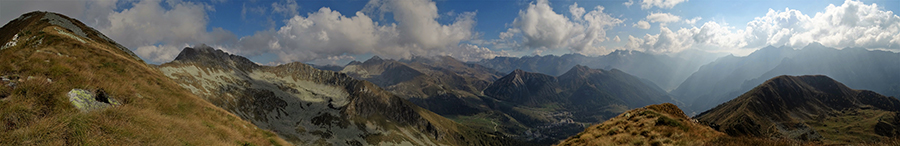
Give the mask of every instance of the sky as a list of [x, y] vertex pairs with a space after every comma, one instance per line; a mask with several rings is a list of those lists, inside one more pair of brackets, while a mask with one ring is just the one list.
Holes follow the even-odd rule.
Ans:
[[604, 55], [617, 50], [633, 50], [659, 54], [677, 53], [686, 50], [694, 50], [743, 56], [765, 46], [788, 46], [799, 48], [813, 42], [836, 48], [856, 47], [900, 52], [900, 18], [896, 13], [900, 7], [899, 0], [624, 0], [364, 0], [98, 0], [2, 0], [0, 4], [0, 21], [8, 21], [30, 11], [52, 11], [76, 18], [130, 49], [147, 62], [157, 64], [171, 61], [185, 47], [205, 44], [230, 53], [245, 56], [260, 64], [274, 65], [292, 62], [341, 65], [353, 60], [365, 60], [375, 55], [385, 58], [399, 59], [417, 56], [451, 56], [463, 61], [476, 61], [500, 56], [555, 55], [578, 53], [590, 56]]

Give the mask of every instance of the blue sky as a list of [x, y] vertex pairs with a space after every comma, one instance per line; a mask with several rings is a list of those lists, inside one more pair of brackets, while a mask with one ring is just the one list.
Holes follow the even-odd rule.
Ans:
[[178, 0], [88, 1], [13, 1], [0, 1], [0, 19], [10, 20], [25, 12], [39, 10], [59, 12], [79, 19], [134, 51], [150, 63], [169, 62], [183, 47], [205, 44], [236, 54], [246, 56], [261, 64], [276, 64], [297, 61], [309, 63], [342, 65], [352, 60], [364, 60], [374, 55], [396, 59], [418, 56], [448, 55], [466, 61], [472, 61], [499, 56], [511, 56], [579, 53], [587, 55], [601, 55], [617, 50], [635, 50], [661, 54], [674, 53], [689, 49], [745, 55], [761, 47], [786, 45], [799, 48], [811, 42], [821, 42], [827, 46], [839, 48], [852, 47], [900, 51], [900, 19], [895, 12], [900, 8], [900, 0], [869, 0], [855, 1], [833, 0], [632, 0], [436, 0], [246, 0], [182, 1]]

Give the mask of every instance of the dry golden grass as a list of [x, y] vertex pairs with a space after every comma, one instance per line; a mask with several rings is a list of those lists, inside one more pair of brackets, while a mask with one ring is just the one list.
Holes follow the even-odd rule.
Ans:
[[712, 140], [726, 135], [701, 124], [690, 121], [677, 106], [669, 103], [653, 105], [642, 108], [631, 110], [600, 124], [594, 125], [577, 135], [563, 141], [559, 145], [703, 145]]
[[[91, 41], [84, 43], [75, 40], [69, 36], [59, 34], [48, 24], [36, 23], [22, 30], [30, 30], [28, 34], [20, 32], [19, 38], [42, 38], [42, 44], [35, 43], [39, 39], [21, 40], [17, 46], [0, 51], [0, 75], [24, 79], [14, 88], [0, 85], [0, 131], [0, 145], [249, 145], [290, 145], [270, 132], [258, 129], [252, 124], [241, 120], [237, 117], [197, 97], [179, 86], [156, 70], [110, 45]], [[69, 103], [66, 93], [73, 88], [78, 88], [90, 90], [104, 89], [110, 97], [122, 102], [123, 105], [102, 110], [82, 113]]]
[[[733, 137], [714, 130], [707, 126], [692, 122], [674, 105], [666, 103], [667, 104], [653, 105], [642, 108], [631, 110], [607, 121], [600, 124], [594, 125], [579, 134], [561, 142], [559, 145], [600, 146], [613, 145], [694, 145], [717, 146], [746, 146], [751, 145], [774, 146], [804, 146], [835, 145], [827, 142], [819, 141], [803, 141], [784, 139], [774, 139], [754, 137]], [[852, 145], [893, 146], [900, 145], [900, 138], [894, 138], [892, 139], [886, 139], [878, 142], [858, 143]]]

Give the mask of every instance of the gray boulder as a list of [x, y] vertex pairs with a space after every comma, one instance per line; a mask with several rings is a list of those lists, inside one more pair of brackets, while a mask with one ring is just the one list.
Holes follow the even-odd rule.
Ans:
[[108, 95], [101, 89], [95, 92], [90, 91], [82, 89], [76, 89], [71, 90], [67, 95], [69, 97], [69, 101], [77, 108], [83, 112], [87, 112], [96, 110], [103, 109], [114, 106], [121, 105], [121, 103], [112, 98], [108, 97]]

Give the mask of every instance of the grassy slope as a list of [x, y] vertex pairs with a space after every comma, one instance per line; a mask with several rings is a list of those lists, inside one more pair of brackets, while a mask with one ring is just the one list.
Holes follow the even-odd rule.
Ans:
[[[1, 35], [5, 37], [19, 34], [17, 45], [0, 51], [0, 75], [24, 79], [14, 88], [0, 85], [0, 123], [0, 145], [132, 145], [136, 144], [159, 145], [286, 145], [287, 143], [270, 132], [258, 129], [253, 125], [193, 95], [144, 63], [128, 55], [107, 42], [98, 42], [99, 38], [94, 35], [89, 35], [90, 39], [78, 37], [88, 42], [82, 43], [71, 36], [59, 33], [57, 29], [69, 33], [67, 29], [45, 23], [30, 23], [39, 21], [41, 13], [16, 27], [4, 28]], [[123, 105], [93, 112], [83, 113], [76, 109], [68, 101], [65, 93], [74, 88], [79, 88], [91, 90], [103, 89], [113, 98], [123, 103]], [[53, 82], [46, 82], [48, 77]], [[35, 78], [28, 80], [29, 75]]]
[[[594, 125], [588, 128], [583, 132], [564, 140], [557, 144], [558, 145], [596, 146], [619, 145], [692, 145], [725, 146], [764, 145], [770, 146], [821, 145], [818, 143], [802, 142], [786, 140], [776, 140], [752, 137], [732, 137], [699, 123], [694, 122], [690, 119], [675, 105], [668, 103], [664, 103], [631, 110], [600, 124]], [[892, 143], [879, 143], [878, 145], [889, 145]]]
[[[896, 112], [889, 111], [891, 100], [880, 101], [891, 97], [876, 96], [870, 97], [861, 95], [862, 90], [853, 90], [825, 76], [780, 76], [771, 79], [742, 95], [702, 114], [697, 117], [699, 121], [712, 123], [722, 126], [719, 130], [734, 135], [746, 135], [760, 137], [771, 135], [784, 138], [782, 134], [775, 131], [774, 127], [778, 124], [788, 125], [800, 123], [808, 126], [823, 137], [821, 141], [813, 140], [817, 143], [826, 144], [857, 144], [861, 143], [872, 144], [890, 143], [896, 141], [890, 138], [876, 134], [874, 128], [880, 119], [890, 117]], [[882, 109], [875, 107], [871, 104], [864, 104], [864, 103], [878, 102]], [[846, 105], [846, 109], [840, 110], [841, 105]]]
[[842, 111], [841, 116], [824, 116], [819, 119], [808, 120], [805, 122], [815, 129], [824, 137], [823, 143], [828, 144], [850, 144], [862, 142], [883, 141], [887, 140], [884, 137], [877, 134], [872, 127], [878, 123], [880, 118], [891, 117], [895, 114], [889, 111], [868, 109], [864, 109], [862, 110], [852, 110]]
[[665, 145], [701, 145], [705, 144], [709, 141], [726, 135], [698, 123], [691, 122], [677, 106], [666, 102], [665, 104], [653, 105], [628, 111], [618, 116], [600, 124], [595, 125], [588, 128], [584, 131], [561, 142], [559, 145]]

